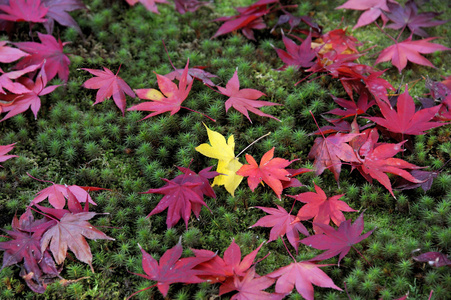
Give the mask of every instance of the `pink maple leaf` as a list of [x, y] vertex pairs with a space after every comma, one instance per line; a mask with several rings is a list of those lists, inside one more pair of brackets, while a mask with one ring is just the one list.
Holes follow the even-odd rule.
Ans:
[[228, 82], [225, 88], [218, 86], [220, 93], [226, 96], [231, 97], [225, 102], [226, 112], [231, 108], [229, 107], [233, 107], [248, 118], [248, 120], [252, 123], [248, 113], [250, 111], [260, 116], [268, 117], [280, 121], [280, 120], [273, 116], [265, 113], [257, 109], [264, 106], [268, 106], [281, 105], [281, 104], [264, 101], [257, 101], [256, 99], [267, 95], [255, 89], [240, 89], [240, 84], [236, 69], [235, 73], [232, 77]]
[[31, 65], [40, 64], [45, 61], [46, 65], [47, 79], [50, 80], [54, 78], [57, 74], [63, 81], [67, 82], [69, 74], [69, 67], [70, 61], [66, 54], [63, 53], [63, 48], [68, 42], [63, 43], [60, 39], [56, 40], [52, 35], [44, 34], [38, 32], [38, 36], [42, 43], [32, 42], [22, 42], [14, 43], [15, 46], [30, 54], [29, 56], [25, 57], [15, 65], [14, 69], [22, 69]]
[[98, 77], [91, 78], [84, 82], [83, 87], [90, 89], [99, 89], [96, 95], [96, 100], [93, 105], [100, 103], [109, 98], [112, 97], [117, 107], [122, 111], [123, 115], [125, 110], [126, 102], [125, 94], [126, 94], [133, 98], [135, 97], [135, 93], [133, 91], [125, 81], [120, 77], [118, 75], [120, 67], [115, 75], [109, 68], [103, 67], [105, 71], [92, 69], [83, 68], [81, 69], [89, 72]]

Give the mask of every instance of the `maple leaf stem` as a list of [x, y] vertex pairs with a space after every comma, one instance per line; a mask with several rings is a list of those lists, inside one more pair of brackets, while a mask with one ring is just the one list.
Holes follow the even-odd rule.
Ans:
[[311, 110], [309, 110], [309, 112], [311, 115], [314, 121], [320, 132], [320, 133], [324, 139], [326, 139], [323, 132], [322, 131], [317, 122], [316, 119], [313, 114]]
[[351, 246], [367, 263], [372, 267], [373, 266], [365, 257], [362, 253], [353, 246]]
[[56, 221], [56, 222], [60, 222], [61, 221], [57, 219], [38, 210], [37, 210], [34, 208], [30, 206], [29, 207], [30, 209], [44, 216]]
[[405, 29], [407, 25], [408, 24], [404, 25], [402, 29], [399, 33], [396, 39], [396, 41], [398, 41], [401, 35]]
[[433, 291], [432, 289], [429, 295], [428, 300], [431, 300], [433, 292]]
[[269, 132], [264, 135], [260, 137], [255, 140], [241, 151], [241, 152], [236, 155], [235, 158], [237, 158], [250, 147], [257, 142], [263, 138], [271, 134], [271, 132]]
[[[311, 76], [315, 74], [316, 73], [311, 73], [311, 74], [304, 78], [294, 84], [294, 86], [298, 86], [297, 85], [305, 80]], [[309, 82], [313, 81], [314, 80], [325, 76], [325, 74], [321, 74], [323, 75], [320, 75], [308, 81]]]
[[265, 256], [254, 263], [254, 265], [255, 265], [260, 262], [267, 258], [271, 253], [272, 252], [268, 252]]
[[122, 65], [123, 64], [120, 64], [118, 69], [115, 75], [117, 76], [119, 72]]
[[379, 30], [392, 40], [397, 44], [399, 42], [396, 40], [383, 29], [380, 26], [376, 21], [372, 22], [379, 28]]
[[290, 256], [294, 261], [296, 264], [297, 262], [296, 260], [289, 250], [287, 246], [283, 237], [279, 237], [281, 238], [286, 249]]
[[437, 171], [437, 172], [441, 172], [444, 168], [451, 160], [451, 158], [449, 159], [447, 159], [449, 160], [445, 162]]
[[145, 291], [154, 287], [158, 285], [156, 284], [153, 285], [148, 287], [137, 291], [128, 297], [126, 300], [130, 299], [130, 298], [139, 293]]
[[[316, 119], [313, 114], [311, 110], [309, 110], [310, 113], [314, 121], [322, 136], [325, 142], [324, 143], [326, 147], [327, 151], [329, 154], [330, 157], [331, 152], [326, 141], [326, 139], [324, 135], [324, 134], [319, 126], [319, 125], [316, 120]], [[337, 181], [338, 186], [339, 186], [339, 182]], [[333, 167], [331, 166], [327, 168]]]
[[349, 299], [352, 300], [352, 298], [351, 298], [347, 289], [347, 286], [345, 281], [344, 284], [345, 291]]
[[207, 84], [203, 84], [205, 85], [212, 90], [222, 95], [223, 95], [221, 92], [213, 88]]
[[178, 71], [177, 70], [173, 64], [171, 59], [168, 53], [168, 51], [165, 44], [164, 40], [162, 38], [162, 42], [166, 53], [168, 58], [171, 65], [174, 69], [174, 70]]
[[200, 112], [189, 108], [188, 107], [180, 106], [180, 108], [183, 108], [193, 112], [198, 113], [209, 119], [214, 122], [216, 122], [216, 120], [203, 113]]
[[36, 180], [41, 182], [45, 182], [55, 184], [54, 182], [46, 180], [39, 179], [35, 177], [34, 177], [30, 174], [27, 172], [26, 174], [30, 177]]
[[297, 200], [295, 199], [292, 206], [290, 211], [289, 212], [290, 215], [291, 213], [294, 208], [295, 204]]

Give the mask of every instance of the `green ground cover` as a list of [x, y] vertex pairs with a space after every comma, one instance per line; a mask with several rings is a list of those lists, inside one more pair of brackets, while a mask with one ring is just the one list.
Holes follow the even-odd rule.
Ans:
[[[336, 107], [330, 96], [347, 97], [340, 82], [325, 77], [293, 86], [306, 75], [291, 68], [283, 72], [274, 71], [283, 64], [271, 45], [284, 49], [279, 32], [255, 31], [256, 41], [250, 41], [237, 32], [210, 40], [220, 25], [208, 20], [235, 13], [234, 7], [252, 4], [252, 0], [223, 0], [185, 15], [176, 14], [172, 5], [158, 5], [160, 15], [150, 13], [141, 4], [131, 7], [119, 0], [85, 1], [88, 9], [72, 13], [82, 30], [83, 38], [72, 28], [56, 27], [62, 41], [72, 41], [66, 47], [71, 59], [69, 82], [42, 99], [42, 106], [36, 121], [30, 111], [0, 123], [0, 145], [17, 143], [12, 153], [20, 157], [4, 162], [0, 174], [0, 228], [9, 228], [15, 212], [21, 214], [37, 192], [49, 185], [30, 178], [27, 174], [57, 183], [104, 187], [111, 190], [91, 193], [98, 205], [90, 210], [109, 213], [95, 217], [91, 222], [116, 241], [90, 241], [95, 273], [86, 265], [73, 258], [66, 259], [61, 275], [68, 280], [84, 279], [70, 284], [52, 283], [42, 295], [31, 292], [19, 275], [19, 267], [5, 267], [0, 273], [0, 299], [124, 299], [136, 291], [154, 283], [129, 273], [143, 273], [139, 244], [157, 259], [181, 238], [185, 257], [191, 254], [189, 247], [217, 251], [221, 256], [234, 238], [245, 255], [269, 238], [269, 228], [248, 228], [266, 213], [250, 207], [283, 205], [289, 211], [293, 203], [291, 198], [284, 196], [280, 202], [268, 186], [260, 186], [252, 193], [244, 179], [233, 197], [222, 187], [215, 187], [217, 199], [205, 198], [212, 212], [203, 208], [198, 220], [192, 216], [186, 230], [183, 221], [167, 230], [165, 212], [145, 218], [161, 199], [161, 195], [138, 193], [163, 186], [162, 178], [173, 179], [178, 173], [176, 166], [190, 166], [195, 172], [218, 163], [195, 151], [195, 147], [208, 141], [204, 123], [225, 136], [235, 135], [236, 154], [263, 134], [273, 133], [246, 150], [258, 160], [266, 152], [275, 146], [275, 156], [297, 161], [291, 167], [312, 167], [312, 160], [306, 159], [316, 137], [307, 135], [317, 129], [310, 110], [322, 125], [326, 125], [320, 114]], [[349, 167], [343, 167], [339, 187], [329, 171], [317, 177], [311, 172], [297, 177], [306, 187], [285, 189], [283, 193], [291, 195], [314, 190], [313, 181], [329, 195], [346, 194], [342, 199], [356, 210], [365, 211], [365, 232], [375, 229], [374, 234], [355, 246], [371, 264], [353, 250], [337, 265], [322, 268], [343, 290], [345, 281], [351, 299], [394, 299], [409, 292], [409, 299], [427, 299], [430, 291], [434, 291], [432, 299], [446, 299], [451, 293], [451, 273], [449, 267], [434, 268], [412, 260], [412, 251], [419, 248], [422, 252], [435, 251], [449, 254], [451, 247], [451, 177], [448, 167], [437, 177], [428, 193], [418, 189], [395, 192], [396, 199], [377, 181], [372, 185]], [[111, 100], [92, 106], [96, 92], [80, 86], [92, 75], [79, 68], [100, 69], [105, 66], [115, 72], [121, 64], [120, 75], [132, 88], [158, 88], [155, 73], [164, 74], [173, 71], [161, 41], [166, 43], [170, 58], [177, 68], [183, 68], [188, 58], [191, 66], [208, 66], [207, 71], [219, 76], [214, 82], [224, 86], [238, 67], [241, 88], [253, 88], [265, 93], [263, 100], [279, 103], [284, 106], [265, 107], [261, 110], [278, 118], [281, 122], [251, 114], [252, 124], [243, 115], [232, 109], [226, 114], [224, 104], [227, 97], [218, 94], [196, 81], [184, 105], [217, 119], [215, 124], [201, 115], [183, 109], [172, 117], [167, 113], [141, 121], [146, 112], [126, 111], [124, 117]], [[451, 129], [449, 125], [428, 131], [427, 135], [414, 137], [413, 150], [397, 156], [411, 163], [437, 171], [451, 156]], [[411, 64], [401, 74], [388, 62], [376, 66], [381, 70], [391, 68], [382, 76], [396, 87], [403, 83], [411, 83], [410, 95], [421, 96], [426, 92], [424, 76], [439, 81], [441, 76], [450, 76], [451, 51], [426, 55], [437, 69]], [[357, 11], [334, 10], [336, 1], [291, 1], [299, 4], [294, 14], [311, 16], [327, 31], [348, 26], [350, 30], [361, 13]], [[379, 52], [392, 42], [373, 24], [353, 31], [353, 35], [365, 44], [361, 49], [376, 46], [358, 61], [372, 66]], [[257, 272], [262, 275], [293, 262], [280, 239], [262, 246], [257, 260], [271, 254], [257, 265]], [[220, 286], [204, 283], [196, 285], [173, 284], [166, 299], [215, 299]], [[427, 29], [429, 35], [444, 37], [436, 42], [451, 48], [451, 23]], [[431, 0], [421, 4], [421, 11], [443, 11], [442, 20], [451, 16], [451, 9], [441, 1]], [[316, 299], [348, 299], [345, 292], [315, 287]], [[321, 251], [300, 244], [297, 261], [313, 258]], [[153, 288], [134, 297], [141, 299], [163, 299], [157, 289]], [[12, 41], [29, 40], [27, 23], [13, 35]], [[141, 100], [127, 98], [127, 107], [138, 104]], [[356, 219], [360, 213], [345, 213], [347, 219]], [[286, 299], [302, 299], [294, 290]], [[270, 29], [278, 19], [268, 19]], [[335, 256], [326, 263], [336, 264], [338, 260]], [[58, 78], [49, 84], [62, 83]], [[387, 29], [395, 37], [398, 32]], [[297, 202], [294, 212], [302, 206]], [[219, 298], [228, 299], [232, 293]]]

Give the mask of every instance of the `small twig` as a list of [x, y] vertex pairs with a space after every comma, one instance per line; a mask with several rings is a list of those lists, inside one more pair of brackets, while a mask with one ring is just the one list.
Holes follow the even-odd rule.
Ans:
[[379, 24], [378, 25], [376, 21], [372, 22], [379, 28], [382, 33], [383, 33], [397, 44], [399, 42], [395, 39], [384, 30], [381, 28]]
[[347, 286], [345, 281], [344, 283], [345, 291], [349, 299], [352, 300], [352, 298], [351, 298], [347, 289]]
[[255, 140], [245, 148], [238, 154], [234, 157], [237, 158], [251, 146], [263, 138], [271, 134], [271, 132], [268, 132], [268, 133], [260, 137]]
[[357, 251], [358, 254], [372, 267], [373, 266], [365, 257], [362, 253], [353, 246], [350, 246], [356, 251]]
[[283, 237], [279, 237], [281, 238], [286, 249], [289, 254], [296, 264], [297, 261], [296, 260], [289, 250], [285, 242]]
[[181, 106], [181, 108], [183, 108], [193, 112], [198, 113], [209, 119], [214, 122], [216, 122], [216, 120], [203, 113], [200, 112], [189, 108], [187, 107]]
[[174, 69], [174, 70], [178, 71], [177, 70], [173, 64], [170, 57], [164, 41], [162, 38], [162, 42], [166, 53], [168, 57], [169, 61], [171, 65]]
[[35, 177], [34, 177], [30, 174], [27, 172], [26, 174], [30, 177], [36, 180], [41, 182], [45, 182], [55, 184], [54, 182], [46, 180], [39, 179]]
[[153, 285], [148, 287], [137, 291], [129, 296], [126, 300], [128, 300], [135, 295], [141, 292], [145, 291], [154, 287], [158, 285], [156, 284]]

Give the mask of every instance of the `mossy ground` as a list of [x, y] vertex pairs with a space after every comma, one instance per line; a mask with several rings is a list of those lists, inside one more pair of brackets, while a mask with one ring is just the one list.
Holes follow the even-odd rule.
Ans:
[[[273, 71], [282, 65], [271, 45], [284, 49], [280, 34], [269, 34], [269, 30], [256, 32], [257, 42], [249, 41], [239, 34], [230, 34], [210, 40], [220, 24], [208, 21], [218, 17], [235, 13], [233, 7], [252, 4], [252, 0], [215, 1], [214, 6], [183, 15], [176, 13], [171, 5], [159, 5], [160, 15], [149, 13], [141, 4], [130, 8], [125, 1], [85, 1], [90, 10], [73, 13], [84, 34], [82, 39], [74, 29], [58, 27], [61, 40], [73, 42], [66, 47], [71, 59], [69, 83], [42, 99], [42, 106], [37, 120], [28, 112], [1, 123], [0, 145], [18, 142], [12, 153], [21, 156], [4, 163], [0, 175], [0, 226], [7, 229], [15, 212], [22, 213], [36, 192], [48, 186], [27, 176], [27, 172], [35, 177], [61, 183], [104, 187], [112, 190], [93, 193], [98, 206], [89, 208], [110, 214], [96, 217], [93, 222], [116, 241], [89, 241], [94, 258], [95, 274], [85, 265], [69, 256], [61, 275], [68, 280], [89, 277], [69, 285], [51, 284], [44, 295], [33, 294], [19, 276], [19, 268], [15, 266], [0, 271], [0, 299], [122, 299], [152, 283], [130, 273], [143, 273], [138, 243], [157, 259], [168, 249], [173, 247], [181, 235], [185, 256], [190, 254], [189, 247], [223, 252], [234, 237], [245, 255], [269, 238], [269, 228], [248, 228], [265, 214], [249, 207], [282, 205], [290, 210], [293, 198], [284, 197], [279, 201], [268, 187], [260, 186], [252, 193], [244, 180], [232, 198], [222, 187], [215, 188], [217, 199], [205, 199], [212, 212], [203, 208], [199, 220], [191, 217], [187, 231], [182, 221], [171, 229], [166, 229], [166, 212], [146, 218], [162, 196], [138, 193], [165, 184], [160, 178], [173, 179], [178, 173], [176, 166], [188, 166], [197, 171], [216, 163], [195, 151], [195, 147], [207, 141], [206, 131], [202, 123], [226, 136], [234, 134], [237, 153], [257, 138], [271, 131], [271, 135], [246, 151], [258, 159], [275, 145], [275, 156], [287, 159], [300, 159], [292, 167], [311, 167], [312, 163], [306, 158], [315, 138], [307, 135], [317, 129], [309, 110], [321, 121], [320, 114], [335, 106], [329, 94], [345, 97], [345, 92], [339, 83], [326, 77], [294, 86], [304, 75], [289, 68], [286, 72]], [[352, 249], [339, 266], [322, 268], [343, 289], [345, 281], [352, 300], [377, 298], [390, 299], [410, 293], [409, 299], [426, 299], [432, 289], [434, 299], [445, 299], [451, 292], [450, 268], [434, 268], [412, 260], [411, 250], [451, 252], [451, 176], [447, 167], [435, 181], [431, 190], [426, 193], [419, 189], [395, 193], [396, 200], [376, 181], [372, 186], [348, 167], [344, 167], [339, 187], [329, 171], [318, 177], [308, 173], [299, 177], [306, 187], [283, 191], [291, 195], [313, 189], [313, 179], [329, 195], [347, 193], [343, 198], [353, 208], [365, 211], [365, 231], [377, 228], [371, 236], [356, 246], [371, 264], [370, 265]], [[268, 94], [264, 99], [285, 105], [261, 109], [279, 118], [282, 122], [251, 115], [253, 123], [232, 109], [226, 115], [224, 105], [226, 99], [196, 81], [184, 105], [207, 114], [218, 121], [214, 124], [199, 114], [183, 110], [173, 116], [166, 114], [140, 121], [147, 114], [134, 111], [126, 112], [124, 118], [111, 99], [92, 107], [97, 92], [80, 87], [92, 75], [79, 69], [109, 67], [114, 73], [121, 64], [120, 76], [134, 89], [156, 87], [156, 74], [166, 74], [172, 70], [161, 41], [166, 43], [171, 58], [176, 68], [182, 68], [189, 57], [191, 66], [208, 66], [208, 71], [220, 77], [214, 82], [225, 85], [238, 66], [241, 88], [254, 88]], [[427, 135], [415, 137], [413, 152], [406, 152], [402, 159], [437, 170], [451, 155], [450, 126], [431, 130]], [[394, 86], [419, 80], [411, 89], [411, 95], [419, 96], [425, 93], [423, 75], [441, 81], [440, 75], [450, 75], [451, 51], [427, 55], [437, 69], [410, 64], [401, 74], [388, 63], [378, 65], [379, 69], [390, 68], [384, 75]], [[361, 12], [334, 10], [338, 2], [319, 1], [299, 1], [298, 15], [309, 14], [327, 31], [339, 26], [352, 28]], [[291, 259], [280, 239], [263, 246], [258, 257], [272, 253], [257, 266], [257, 273], [265, 274], [290, 263]], [[367, 47], [377, 45], [360, 62], [372, 65], [378, 52], [392, 43], [374, 24], [352, 32]], [[173, 284], [167, 299], [207, 299], [218, 294], [218, 286], [205, 283], [197, 285]], [[445, 37], [435, 41], [451, 48], [451, 23], [427, 29], [431, 36]], [[440, 1], [428, 1], [421, 6], [422, 11], [444, 11], [443, 19], [450, 18], [451, 10]], [[317, 299], [347, 299], [346, 293], [315, 287]], [[313, 258], [320, 251], [301, 245], [297, 260]], [[161, 299], [155, 287], [134, 297], [141, 299]], [[128, 107], [141, 101], [127, 98]], [[359, 213], [346, 213], [347, 218], [355, 219]], [[301, 299], [294, 291], [287, 299]], [[16, 35], [15, 40], [26, 40], [27, 35]], [[386, 30], [395, 37], [398, 32]], [[268, 21], [271, 28], [276, 19]], [[337, 263], [336, 257], [327, 262]]]

